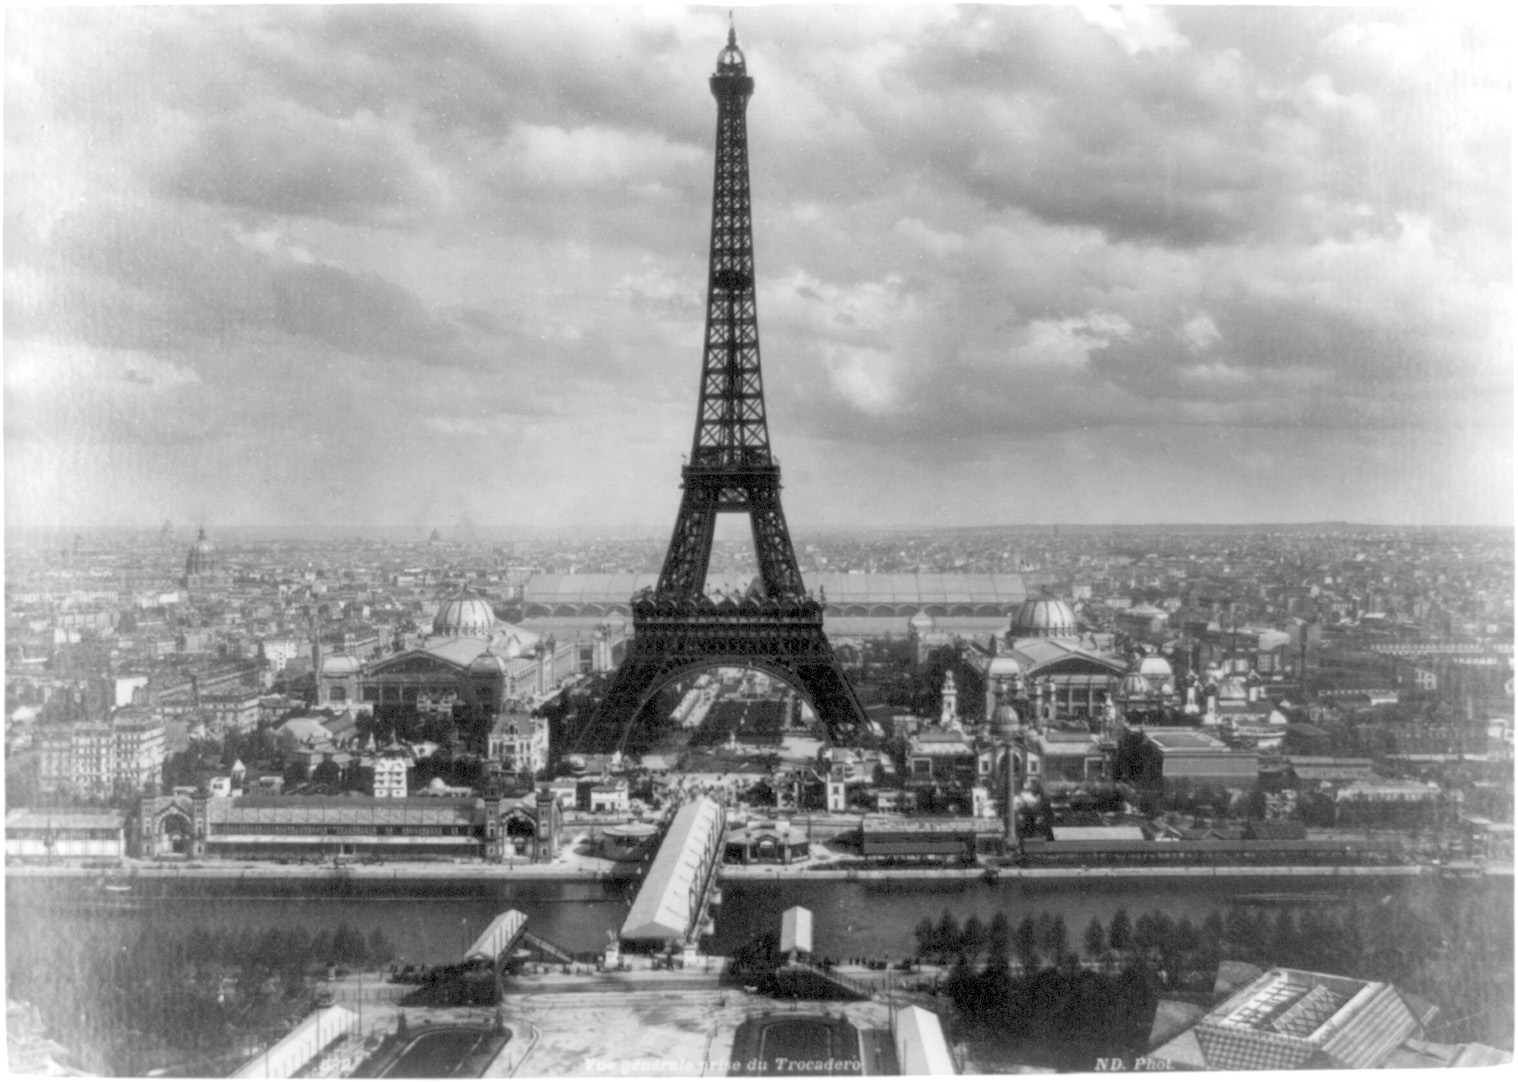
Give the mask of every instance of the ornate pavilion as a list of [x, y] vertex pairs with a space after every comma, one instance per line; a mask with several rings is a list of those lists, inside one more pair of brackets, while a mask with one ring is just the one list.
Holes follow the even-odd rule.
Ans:
[[[340, 706], [354, 702], [381, 705], [411, 704], [421, 711], [450, 709], [454, 702], [467, 703], [489, 713], [500, 713], [509, 700], [526, 700], [552, 690], [563, 678], [580, 671], [580, 656], [574, 643], [562, 643], [497, 619], [489, 601], [466, 588], [440, 601], [430, 633], [421, 646], [365, 663], [346, 653], [335, 653], [322, 660], [318, 683], [318, 704]], [[601, 672], [611, 667], [609, 650], [593, 652], [591, 668]]]

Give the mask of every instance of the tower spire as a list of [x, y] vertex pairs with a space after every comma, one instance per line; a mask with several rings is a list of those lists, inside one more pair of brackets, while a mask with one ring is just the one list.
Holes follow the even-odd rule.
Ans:
[[[780, 500], [780, 469], [771, 452], [763, 393], [756, 300], [746, 110], [754, 88], [730, 17], [729, 33], [708, 85], [718, 104], [707, 303], [697, 414], [690, 455], [682, 468], [683, 492], [679, 513], [656, 587], [632, 600], [634, 637], [615, 681], [576, 744], [587, 751], [592, 744], [626, 745], [640, 711], [660, 687], [681, 674], [712, 663], [756, 667], [782, 680], [806, 697], [833, 739], [866, 730], [868, 722], [823, 632], [823, 603], [806, 594]], [[760, 579], [743, 599], [712, 599], [704, 595], [718, 514], [748, 515]]]
[[750, 517], [763, 594], [770, 598], [802, 595], [804, 589], [779, 500], [780, 472], [771, 452], [763, 394], [756, 298], [745, 107], [755, 88], [731, 24], [727, 44], [721, 51], [708, 85], [718, 105], [706, 319], [699, 401], [690, 457], [683, 469], [684, 499], [658, 585], [658, 593], [697, 597], [704, 589], [717, 513], [746, 512]]

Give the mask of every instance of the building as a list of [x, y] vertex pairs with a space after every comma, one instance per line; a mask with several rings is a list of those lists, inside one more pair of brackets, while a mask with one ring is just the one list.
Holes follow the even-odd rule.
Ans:
[[1336, 827], [1365, 828], [1425, 827], [1431, 825], [1438, 813], [1442, 794], [1436, 783], [1411, 780], [1387, 781], [1370, 778], [1360, 778], [1341, 788], [1334, 794], [1334, 819]]
[[319, 1008], [300, 1022], [283, 1038], [266, 1049], [232, 1074], [231, 1078], [289, 1078], [302, 1077], [315, 1069], [322, 1057], [346, 1040], [361, 1037], [360, 1016], [342, 1006], [332, 1005]]
[[277, 637], [261, 639], [259, 646], [260, 654], [271, 670], [276, 672], [283, 671], [289, 662], [305, 654], [303, 641], [290, 637]]
[[200, 695], [200, 708], [206, 717], [208, 729], [214, 734], [220, 736], [230, 733], [246, 733], [256, 729], [260, 715], [260, 693], [251, 689], [236, 689], [229, 691]]
[[627, 780], [618, 778], [592, 785], [588, 793], [589, 811], [596, 814], [607, 814], [626, 815], [630, 809], [629, 790]]
[[1259, 777], [1259, 761], [1257, 753], [1252, 750], [1235, 750], [1208, 733], [1190, 729], [1149, 729], [1144, 731], [1145, 740], [1162, 756], [1162, 778], [1166, 781], [1186, 780], [1196, 784], [1209, 784], [1232, 788], [1252, 789]]
[[433, 621], [432, 632], [420, 646], [364, 663], [350, 653], [335, 653], [322, 660], [318, 678], [318, 704], [369, 703], [376, 709], [439, 710], [444, 702], [449, 713], [456, 702], [488, 714], [500, 713], [508, 701], [547, 691], [561, 678], [571, 674], [568, 643], [564, 650], [526, 630], [497, 620], [489, 601], [468, 589], [446, 597], [440, 602]]
[[7, 814], [5, 823], [6, 856], [20, 858], [122, 858], [125, 854], [125, 817], [120, 811], [59, 811], [16, 809]]
[[120, 719], [107, 722], [80, 722], [48, 727], [38, 731], [39, 763], [39, 783], [44, 791], [66, 790], [77, 796], [104, 796], [121, 789], [136, 790], [157, 786], [166, 754], [165, 724], [159, 719], [124, 711]]
[[[1004, 617], [1029, 595], [1027, 580], [1022, 573], [953, 574], [949, 573], [852, 574], [839, 572], [809, 573], [807, 580], [815, 596], [824, 603], [824, 619], [838, 622], [863, 618], [908, 618], [920, 613], [933, 617]], [[534, 574], [524, 585], [522, 597], [525, 618], [631, 616], [631, 598], [641, 590], [657, 585], [656, 573], [589, 574], [554, 574]], [[713, 595], [725, 586], [719, 572], [708, 577], [707, 595]]]
[[973, 744], [961, 730], [933, 727], [924, 729], [909, 737], [906, 757], [907, 783], [936, 783], [955, 782], [965, 785], [973, 785], [977, 777], [977, 754]]
[[722, 805], [706, 797], [698, 797], [682, 806], [676, 813], [623, 924], [619, 938], [625, 948], [658, 949], [682, 944], [700, 931], [709, 886], [724, 853], [726, 815]]
[[166, 727], [160, 718], [121, 711], [113, 718], [112, 725], [116, 760], [115, 771], [116, 784], [131, 789], [145, 790], [158, 786], [167, 754]]
[[727, 835], [725, 846], [725, 860], [730, 863], [752, 864], [757, 863], [788, 864], [808, 858], [810, 842], [807, 833], [786, 820], [752, 823], [731, 829]]
[[479, 860], [497, 864], [509, 856], [526, 855], [535, 860], [551, 860], [556, 853], [560, 823], [557, 802], [546, 792], [526, 801], [504, 801], [497, 797], [432, 796], [399, 798], [246, 796], [216, 797], [204, 795], [145, 798], [140, 802], [135, 842], [138, 855], [149, 858], [178, 852], [199, 859], [289, 859], [331, 862], [351, 858], [422, 860]]
[[1050, 721], [1060, 718], [1088, 718], [1098, 716], [1107, 696], [1122, 677], [1127, 667], [1123, 659], [1105, 653], [1094, 636], [1082, 633], [1073, 610], [1067, 602], [1048, 595], [1026, 600], [1013, 611], [1006, 630], [984, 646], [973, 643], [963, 658], [984, 703], [984, 716], [989, 718], [996, 707], [999, 690], [1015, 701], [1025, 701], [1024, 722]]
[[1277, 1071], [1295, 1069], [1370, 1069], [1390, 1066], [1404, 1042], [1421, 1037], [1424, 1024], [1435, 1014], [1429, 1005], [1411, 999], [1389, 984], [1277, 967], [1266, 972], [1218, 1004], [1190, 1026], [1152, 1050], [1148, 1058], [1179, 1069]]
[[487, 758], [498, 764], [503, 772], [534, 775], [547, 768], [549, 755], [549, 732], [547, 720], [510, 707], [498, 716], [489, 734], [487, 744]]
[[928, 859], [940, 862], [954, 860], [970, 862], [980, 855], [1002, 855], [1005, 850], [1005, 834], [999, 820], [956, 818], [905, 820], [891, 818], [865, 817], [860, 826], [860, 852], [865, 857]]
[[373, 795], [376, 799], [405, 799], [408, 795], [408, 765], [406, 759], [396, 756], [382, 756], [374, 759], [373, 770], [374, 774]]
[[187, 554], [184, 575], [181, 580], [181, 585], [190, 590], [223, 589], [231, 584], [231, 577], [224, 567], [221, 555], [215, 544], [207, 538], [203, 526], [199, 531], [198, 538], [191, 546]]
[[895, 1024], [892, 1029], [899, 1074], [906, 1076], [952, 1076], [958, 1073], [938, 1016], [921, 1007], [909, 1005], [902, 1008], [895, 1014]]
[[1066, 782], [1077, 783], [1103, 779], [1106, 774], [1106, 758], [1097, 737], [1088, 731], [1057, 728], [1051, 728], [1025, 734], [1022, 744], [1026, 757], [1024, 768], [1026, 777], [1039, 779], [1046, 783]]

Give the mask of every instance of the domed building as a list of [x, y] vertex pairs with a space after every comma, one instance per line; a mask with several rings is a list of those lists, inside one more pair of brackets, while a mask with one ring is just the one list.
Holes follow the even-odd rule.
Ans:
[[201, 527], [195, 542], [191, 545], [186, 558], [185, 569], [181, 584], [188, 589], [227, 586], [230, 582], [230, 575], [225, 571], [221, 555], [215, 543], [207, 537], [205, 529]]
[[1074, 612], [1068, 604], [1061, 599], [1047, 595], [1023, 601], [1013, 612], [1008, 633], [1008, 640], [1035, 639], [1078, 639], [1080, 634]]
[[1022, 721], [1016, 709], [1009, 700], [1009, 691], [1006, 681], [999, 681], [995, 689], [996, 703], [990, 717], [989, 727], [991, 736], [996, 739], [1007, 740], [1017, 736], [1022, 731]]
[[1176, 685], [1173, 670], [1168, 660], [1157, 654], [1146, 654], [1139, 660], [1132, 670], [1147, 681], [1154, 692], [1166, 698], [1175, 695]]
[[380, 708], [414, 709], [423, 714], [450, 714], [458, 702], [494, 715], [505, 711], [507, 702], [549, 690], [567, 671], [556, 671], [558, 655], [553, 641], [497, 619], [489, 600], [467, 587], [440, 599], [431, 623], [432, 633], [421, 646], [362, 664], [347, 655], [332, 655], [321, 666], [318, 701], [322, 704], [352, 702], [368, 703]]
[[1089, 636], [1083, 637], [1074, 610], [1066, 600], [1048, 594], [1024, 600], [1012, 611], [1006, 631], [987, 648], [971, 648], [966, 658], [967, 665], [981, 677], [987, 717], [994, 713], [997, 683], [1006, 682], [1010, 688], [1010, 699], [1025, 724], [1036, 724], [1054, 719], [1088, 719], [1097, 717], [1105, 694], [1121, 678], [1127, 666], [1123, 660], [1100, 652]]
[[485, 598], [466, 588], [455, 595], [444, 599], [439, 606], [433, 619], [433, 633], [441, 637], [452, 638], [467, 637], [488, 638], [496, 627], [497, 623], [493, 608]]

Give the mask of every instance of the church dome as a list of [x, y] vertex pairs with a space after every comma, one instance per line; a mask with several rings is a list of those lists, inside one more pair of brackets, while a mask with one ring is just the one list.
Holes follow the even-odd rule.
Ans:
[[1026, 600], [1015, 609], [1012, 615], [1009, 637], [1013, 639], [1028, 638], [1059, 638], [1074, 637], [1078, 635], [1074, 612], [1066, 602], [1057, 598], [1045, 596]]
[[487, 637], [495, 627], [496, 621], [493, 609], [488, 601], [469, 590], [465, 589], [441, 602], [434, 617], [433, 630], [436, 635], [451, 637]]
[[207, 538], [205, 530], [201, 528], [197, 539], [191, 546], [187, 556], [185, 570], [186, 575], [204, 575], [213, 573], [220, 568], [220, 556], [215, 544]]

